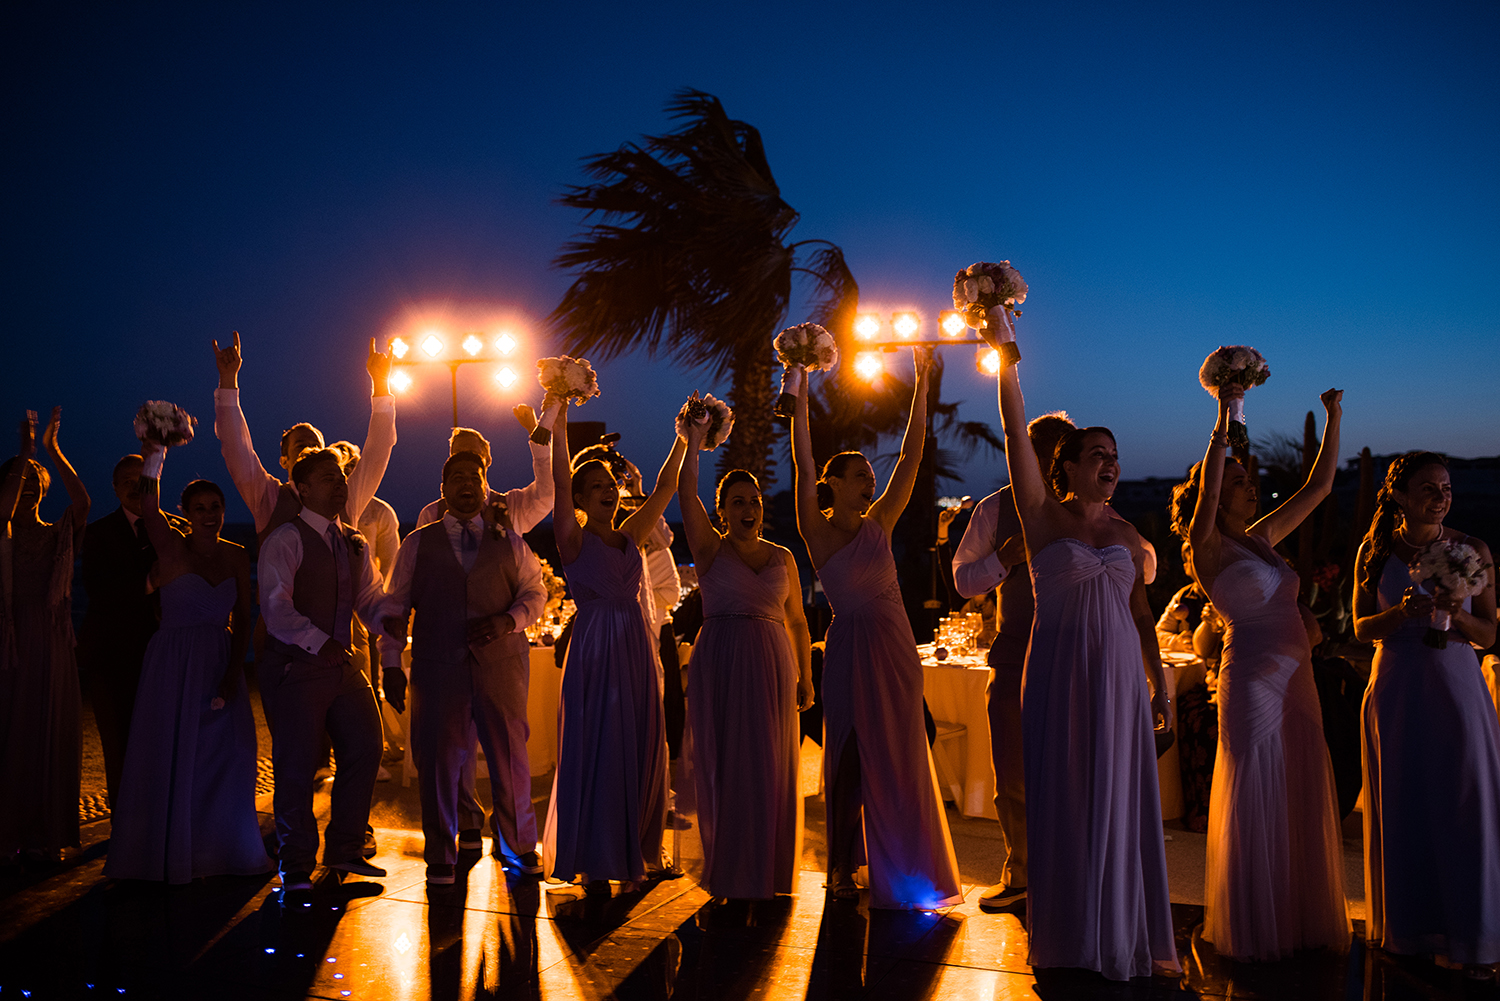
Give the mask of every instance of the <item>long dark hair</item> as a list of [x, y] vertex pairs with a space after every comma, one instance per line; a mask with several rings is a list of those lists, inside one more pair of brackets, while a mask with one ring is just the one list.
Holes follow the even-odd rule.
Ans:
[[1170, 525], [1173, 532], [1183, 540], [1185, 553], [1189, 537], [1190, 525], [1201, 489], [1202, 459], [1191, 466], [1184, 481], [1177, 484], [1173, 487], [1169, 504]]
[[1059, 498], [1065, 497], [1069, 491], [1068, 477], [1064, 466], [1064, 462], [1076, 462], [1080, 459], [1083, 449], [1084, 441], [1088, 435], [1098, 433], [1106, 436], [1117, 445], [1115, 437], [1109, 428], [1101, 426], [1079, 428], [1075, 427], [1063, 433], [1059, 439], [1053, 454], [1048, 474], [1048, 478], [1053, 490]]
[[1434, 464], [1448, 469], [1447, 457], [1430, 451], [1412, 451], [1396, 457], [1389, 466], [1376, 498], [1374, 515], [1363, 542], [1365, 555], [1360, 568], [1363, 579], [1372, 587], [1376, 585], [1391, 554], [1391, 539], [1402, 515], [1401, 508], [1392, 494], [1396, 491], [1406, 492], [1412, 477], [1423, 468]]
[[832, 489], [825, 481], [829, 476], [844, 476], [848, 467], [855, 459], [866, 460], [860, 451], [845, 451], [835, 455], [825, 463], [817, 484], [817, 503], [819, 510], [826, 510], [832, 507], [834, 501]]

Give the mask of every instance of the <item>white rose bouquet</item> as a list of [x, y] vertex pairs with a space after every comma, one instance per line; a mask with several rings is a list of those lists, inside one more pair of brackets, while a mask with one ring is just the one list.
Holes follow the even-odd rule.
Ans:
[[823, 326], [807, 322], [786, 328], [774, 337], [773, 346], [779, 360], [784, 366], [781, 391], [773, 410], [776, 416], [788, 418], [793, 416], [795, 409], [795, 396], [788, 391], [788, 379], [793, 377], [794, 370], [799, 367], [807, 371], [829, 371], [837, 364], [838, 354], [835, 339]]
[[689, 439], [688, 430], [693, 425], [707, 425], [707, 431], [700, 448], [704, 450], [714, 450], [728, 438], [734, 424], [734, 416], [730, 406], [709, 394], [700, 399], [695, 391], [678, 413], [675, 423], [677, 434], [684, 439]]
[[[1027, 282], [1007, 261], [997, 262], [978, 262], [955, 274], [953, 293], [954, 308], [962, 313], [968, 326], [977, 330], [990, 329], [989, 310], [1001, 306], [1018, 316], [1022, 313], [1016, 307], [1025, 302], [1028, 292]], [[997, 325], [988, 338], [1000, 352], [1002, 364], [1014, 364], [1020, 360], [1019, 350], [1014, 341], [1014, 333], [1009, 325]]]
[[197, 420], [180, 407], [167, 401], [147, 401], [138, 410], [134, 419], [134, 432], [137, 439], [145, 442], [174, 447], [189, 443], [194, 437]]
[[[1490, 564], [1483, 563], [1479, 554], [1473, 547], [1453, 539], [1440, 538], [1421, 550], [1409, 566], [1410, 575], [1414, 584], [1432, 594], [1443, 593], [1460, 601], [1482, 592], [1487, 587]], [[1447, 633], [1451, 625], [1451, 615], [1446, 609], [1434, 609], [1424, 643], [1439, 650], [1447, 646]]]
[[[1269, 377], [1269, 367], [1263, 356], [1254, 348], [1243, 345], [1220, 347], [1206, 358], [1200, 370], [1200, 384], [1210, 393], [1216, 395], [1219, 387], [1232, 384], [1248, 389], [1263, 384]], [[1249, 444], [1242, 397], [1230, 401], [1229, 424], [1228, 433], [1232, 445], [1243, 447]]]
[[[579, 407], [589, 398], [600, 395], [596, 374], [588, 360], [563, 356], [538, 359], [536, 363], [539, 373], [539, 383], [549, 397], [555, 397], [563, 407], [570, 401]], [[538, 444], [547, 445], [551, 439], [550, 432], [539, 424], [531, 433], [530, 440]]]

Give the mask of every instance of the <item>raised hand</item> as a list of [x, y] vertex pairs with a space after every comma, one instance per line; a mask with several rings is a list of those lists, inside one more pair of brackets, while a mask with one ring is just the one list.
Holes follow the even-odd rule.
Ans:
[[918, 379], [922, 379], [930, 373], [935, 361], [935, 349], [933, 344], [913, 345], [913, 357], [916, 375]]
[[[987, 311], [988, 324], [977, 332], [993, 347], [999, 349], [1001, 343], [1005, 341], [1013, 341], [1015, 336], [1014, 327], [1014, 315], [1009, 309], [1003, 306], [994, 306]], [[1002, 332], [1006, 333], [1010, 336], [1002, 336]]]
[[1237, 383], [1225, 383], [1216, 387], [1215, 395], [1221, 406], [1226, 405], [1232, 400], [1244, 398], [1245, 388]]
[[[535, 430], [538, 424], [537, 414], [530, 405], [525, 403], [520, 403], [511, 408], [514, 417], [528, 435]], [[544, 410], [546, 404], [544, 399]]]
[[19, 457], [27, 461], [34, 457], [36, 448], [36, 435], [37, 413], [33, 410], [27, 410], [19, 425]]
[[1320, 398], [1328, 415], [1332, 417], [1341, 415], [1341, 402], [1343, 391], [1331, 388], [1323, 393]]
[[60, 425], [61, 406], [56, 406], [53, 410], [49, 421], [42, 435], [42, 442], [50, 454], [56, 457], [59, 453], [58, 437]]
[[239, 332], [234, 330], [232, 346], [221, 349], [216, 338], [212, 343], [217, 368], [219, 373], [221, 389], [237, 389], [237, 374], [242, 365], [241, 342]]
[[390, 396], [389, 383], [389, 378], [392, 362], [392, 356], [390, 351], [381, 352], [377, 350], [376, 340], [373, 336], [370, 341], [366, 367], [372, 381], [372, 396]]

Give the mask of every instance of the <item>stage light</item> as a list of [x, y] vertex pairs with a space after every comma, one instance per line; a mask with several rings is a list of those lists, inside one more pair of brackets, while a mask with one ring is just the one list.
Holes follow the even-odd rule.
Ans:
[[411, 347], [403, 338], [397, 337], [391, 340], [389, 345], [393, 356], [397, 359], [404, 359]]
[[998, 351], [992, 348], [985, 347], [980, 349], [976, 357], [976, 366], [979, 372], [985, 375], [992, 376], [997, 376], [1001, 368], [1001, 359]]
[[856, 374], [868, 381], [872, 381], [883, 372], [884, 365], [879, 352], [869, 351], [857, 354], [854, 365]]
[[915, 312], [900, 312], [892, 315], [892, 329], [899, 338], [908, 339], [914, 336], [920, 328], [920, 319]]
[[964, 331], [967, 325], [964, 319], [963, 314], [956, 310], [945, 310], [940, 312], [939, 317], [940, 327], [944, 334], [951, 337], [959, 337]]
[[476, 356], [483, 347], [483, 343], [478, 337], [473, 334], [469, 334], [462, 343], [464, 350], [471, 356]]
[[878, 314], [870, 313], [864, 313], [856, 316], [853, 327], [855, 333], [858, 338], [866, 340], [872, 339], [879, 334], [881, 327], [881, 321]]
[[518, 377], [514, 371], [508, 367], [503, 367], [495, 374], [495, 380], [503, 389], [508, 389], [517, 381]]
[[517, 347], [517, 341], [507, 332], [503, 332], [497, 338], [494, 345], [497, 351], [503, 356], [507, 356]]
[[392, 388], [398, 392], [405, 392], [410, 389], [412, 382], [411, 378], [405, 371], [397, 371], [391, 374], [389, 381]]
[[429, 333], [422, 342], [421, 346], [423, 351], [430, 357], [435, 357], [442, 352], [444, 345], [442, 340], [434, 333]]

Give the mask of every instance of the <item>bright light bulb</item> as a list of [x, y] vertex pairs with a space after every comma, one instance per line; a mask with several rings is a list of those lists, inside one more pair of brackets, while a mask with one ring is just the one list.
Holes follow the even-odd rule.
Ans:
[[878, 352], [861, 352], [856, 356], [854, 368], [857, 374], [863, 379], [871, 381], [878, 377], [883, 371], [883, 363]]
[[473, 334], [469, 334], [462, 343], [462, 347], [471, 356], [477, 355], [483, 347], [483, 342]]
[[952, 337], [959, 337], [966, 327], [966, 323], [962, 314], [957, 311], [945, 311], [940, 324], [944, 333]]
[[991, 348], [981, 349], [978, 359], [977, 366], [980, 372], [990, 376], [998, 375], [1001, 367], [1001, 359], [998, 351]]
[[390, 341], [390, 349], [396, 359], [404, 359], [411, 347], [403, 338], [397, 337]]
[[881, 320], [877, 314], [865, 313], [857, 316], [854, 323], [854, 330], [857, 337], [866, 340], [871, 339], [878, 335], [881, 327]]
[[518, 377], [514, 371], [508, 367], [503, 367], [495, 374], [495, 380], [503, 388], [508, 389], [517, 381]]
[[902, 339], [910, 338], [916, 334], [920, 327], [920, 320], [916, 313], [910, 312], [902, 312], [894, 315], [892, 321], [892, 330]]
[[434, 333], [429, 333], [422, 342], [421, 346], [424, 352], [431, 357], [435, 357], [442, 352], [444, 345], [442, 340]]
[[508, 355], [516, 348], [517, 344], [516, 340], [508, 333], [501, 333], [495, 342], [495, 348], [502, 356]]
[[404, 392], [410, 389], [412, 381], [411, 377], [404, 371], [397, 371], [392, 373], [389, 380], [392, 388], [399, 392]]

